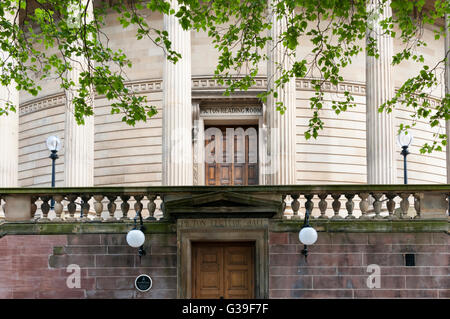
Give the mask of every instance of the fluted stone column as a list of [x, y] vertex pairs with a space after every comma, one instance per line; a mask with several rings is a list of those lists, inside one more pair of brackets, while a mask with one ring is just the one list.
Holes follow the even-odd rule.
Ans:
[[19, 123], [19, 96], [17, 90], [11, 87], [0, 87], [1, 108], [4, 108], [5, 104], [3, 100], [7, 99], [16, 105], [17, 111], [15, 112], [10, 111], [8, 115], [4, 114], [0, 116], [0, 187], [18, 187], [18, 153], [19, 144], [18, 146]]
[[[192, 129], [192, 112], [191, 89], [191, 59], [190, 32], [183, 30], [177, 19], [174, 15], [164, 15], [164, 29], [168, 32], [173, 50], [181, 54], [182, 58], [175, 64], [167, 59], [164, 60], [163, 77], [163, 177], [163, 185], [193, 185], [193, 172]], [[171, 7], [177, 10], [177, 1], [171, 0]]]
[[[74, 110], [74, 106], [72, 102], [77, 93], [76, 88], [79, 81], [79, 74], [87, 69], [87, 61], [83, 56], [77, 57], [73, 56], [72, 69], [67, 75], [75, 84], [74, 88], [66, 91], [66, 102], [65, 131], [64, 141], [65, 187], [89, 187], [94, 186], [94, 116], [85, 117], [85, 125], [78, 125], [73, 114]], [[93, 18], [92, 5], [92, 1], [89, 2], [87, 21]], [[91, 96], [86, 103], [93, 105], [94, 95], [93, 90]]]
[[[378, 22], [392, 15], [389, 0], [384, 7], [383, 14], [374, 19], [366, 36], [368, 43], [372, 39], [376, 39], [379, 59], [366, 55], [366, 130], [367, 164], [367, 183], [372, 184], [391, 184], [396, 183], [395, 148], [395, 132], [394, 119], [392, 115], [385, 112], [379, 113], [378, 109], [380, 105], [393, 97], [394, 91], [392, 76], [391, 62], [393, 53], [393, 41], [391, 36], [387, 35], [382, 35], [382, 29]], [[369, 4], [369, 10], [379, 5], [379, 0], [371, 0]]]
[[[450, 94], [450, 37], [450, 15], [446, 15], [445, 20], [446, 31], [445, 44], [445, 52], [447, 59], [445, 66], [445, 94]], [[448, 140], [446, 147], [447, 177], [447, 183], [450, 184], [450, 145]], [[450, 138], [450, 121], [446, 121], [446, 132], [447, 138]]]
[[[291, 79], [284, 87], [279, 87], [274, 90], [279, 95], [275, 99], [271, 93], [267, 100], [267, 111], [268, 135], [267, 158], [268, 164], [264, 169], [267, 184], [278, 185], [296, 183], [295, 154], [295, 148], [296, 144], [295, 137], [296, 92], [295, 83], [295, 79]], [[292, 61], [286, 54], [286, 48], [279, 42], [280, 36], [286, 29], [286, 24], [285, 19], [277, 20], [276, 15], [271, 12], [271, 20], [272, 24], [271, 33], [272, 40], [269, 44], [268, 51], [268, 62], [267, 69], [269, 90], [275, 88], [275, 80], [278, 79], [281, 73], [280, 67], [286, 70], [290, 69], [292, 65]], [[277, 109], [277, 102], [282, 102], [286, 109], [283, 115]], [[270, 1], [269, 5], [273, 5], [273, 1]], [[274, 48], [275, 43], [279, 44]]]
[[[19, 92], [15, 89], [15, 84], [12, 84], [6, 87], [0, 85], [0, 107], [4, 110], [7, 100], [15, 106], [16, 112], [10, 111], [6, 114], [0, 115], [0, 187], [18, 187], [18, 163], [19, 147], [18, 143], [19, 125]], [[2, 59], [7, 58], [7, 53], [0, 50], [0, 58]], [[8, 13], [6, 13], [12, 21], [14, 16]]]

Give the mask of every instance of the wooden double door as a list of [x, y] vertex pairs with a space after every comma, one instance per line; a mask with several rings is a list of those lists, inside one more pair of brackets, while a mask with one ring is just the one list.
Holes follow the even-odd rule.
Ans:
[[[215, 128], [216, 132], [221, 132], [221, 134], [212, 135], [210, 138], [205, 139], [205, 149], [214, 157], [214, 161], [205, 161], [205, 173], [206, 179], [205, 184], [209, 186], [244, 185], [258, 185], [259, 178], [258, 171], [258, 137], [257, 139], [258, 126], [227, 125], [229, 126], [223, 126], [205, 127], [205, 129]], [[231, 134], [233, 132], [233, 137], [227, 138], [227, 134]], [[208, 148], [209, 143], [214, 143], [212, 147]], [[236, 134], [239, 129], [242, 135]], [[219, 146], [222, 150], [219, 155]], [[229, 145], [231, 140], [234, 145]]]
[[254, 243], [247, 242], [239, 243], [234, 242], [226, 243], [202, 243], [192, 243], [192, 298], [207, 299], [249, 299], [254, 298], [254, 293], [255, 289], [254, 284]]

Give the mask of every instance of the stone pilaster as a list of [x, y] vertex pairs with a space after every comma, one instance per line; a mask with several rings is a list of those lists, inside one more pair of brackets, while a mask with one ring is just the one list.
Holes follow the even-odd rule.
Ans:
[[[373, 22], [370, 26], [366, 38], [368, 42], [372, 39], [376, 39], [379, 58], [366, 55], [366, 136], [367, 158], [367, 183], [372, 184], [391, 184], [396, 183], [395, 148], [395, 129], [393, 115], [385, 112], [379, 113], [378, 109], [380, 105], [393, 97], [394, 91], [392, 76], [391, 62], [393, 53], [393, 39], [388, 35], [384, 35], [381, 27], [378, 22], [392, 15], [390, 5], [390, 1], [387, 1], [382, 14], [374, 18]], [[370, 0], [368, 10], [372, 10], [379, 5], [379, 0]], [[374, 13], [379, 14], [378, 9]]]
[[[66, 91], [66, 102], [65, 133], [64, 139], [65, 187], [90, 187], [94, 186], [94, 116], [85, 117], [85, 125], [78, 125], [73, 114], [74, 110], [74, 106], [72, 102], [77, 93], [76, 88], [79, 81], [79, 77], [80, 73], [87, 70], [87, 60], [82, 56], [80, 57], [72, 57], [72, 70], [68, 72], [68, 76], [75, 84], [74, 88]], [[93, 17], [92, 1], [89, 2], [87, 21]], [[93, 106], [94, 102], [94, 93], [92, 89], [91, 96], [87, 103]], [[74, 10], [76, 15], [77, 10]]]
[[16, 112], [9, 111], [8, 115], [4, 114], [0, 116], [0, 187], [18, 187], [18, 177], [19, 147], [18, 143], [19, 125], [19, 94], [12, 84], [8, 87], [0, 86], [0, 107], [5, 108], [5, 100], [7, 100], [14, 104], [16, 108]]
[[[163, 177], [163, 185], [193, 185], [193, 165], [192, 136], [192, 111], [191, 88], [191, 58], [190, 31], [184, 31], [175, 15], [164, 15], [164, 28], [168, 33], [172, 45], [172, 49], [181, 54], [181, 58], [176, 64], [166, 59], [164, 60], [163, 77]], [[177, 10], [177, 1], [171, 0], [171, 7]]]
[[[4, 110], [7, 100], [15, 106], [16, 112], [10, 111], [6, 114], [0, 115], [0, 187], [18, 187], [18, 163], [19, 147], [18, 143], [19, 125], [19, 92], [16, 90], [14, 82], [12, 84], [6, 87], [0, 85], [0, 107]], [[7, 53], [0, 50], [0, 58], [3, 59], [7, 57]], [[13, 15], [7, 13], [11, 20], [13, 20]]]
[[[445, 42], [445, 52], [447, 59], [445, 66], [445, 94], [450, 94], [450, 38], [450, 15], [447, 14], [445, 18], [446, 33]], [[447, 159], [446, 157], [447, 169], [447, 183], [450, 183], [450, 150], [449, 139], [447, 142], [446, 149]], [[450, 137], [450, 121], [446, 121], [446, 133], [447, 137]]]
[[[286, 29], [286, 23], [285, 19], [278, 20], [273, 12], [270, 13], [272, 23], [271, 34], [272, 41], [270, 41], [268, 49], [268, 63], [267, 67], [268, 79], [268, 90], [274, 89], [278, 96], [275, 99], [271, 93], [267, 100], [266, 112], [268, 127], [267, 164], [264, 168], [267, 184], [277, 185], [286, 184], [296, 184], [295, 156], [295, 148], [296, 144], [295, 137], [296, 96], [295, 79], [292, 79], [282, 87], [275, 88], [274, 81], [280, 77], [282, 69], [289, 70], [292, 65], [292, 57], [287, 55], [286, 48], [279, 42], [281, 35]], [[283, 115], [277, 109], [277, 102], [282, 102], [286, 109]], [[273, 5], [275, 1], [270, 1], [269, 5]]]

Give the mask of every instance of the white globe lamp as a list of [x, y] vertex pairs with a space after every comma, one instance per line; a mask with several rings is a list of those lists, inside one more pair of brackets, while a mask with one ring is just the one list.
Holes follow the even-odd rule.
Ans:
[[130, 231], [129, 231], [126, 237], [127, 243], [132, 247], [136, 248], [140, 247], [144, 244], [145, 240], [145, 236], [143, 232], [140, 230], [134, 229]]
[[405, 131], [403, 131], [398, 135], [397, 140], [397, 142], [400, 147], [409, 147], [411, 144], [413, 140], [413, 136], [411, 132], [407, 132], [409, 133], [407, 135]]
[[46, 144], [49, 150], [53, 152], [58, 151], [59, 151], [61, 147], [61, 143], [60, 139], [56, 136], [49, 136], [46, 141]]
[[312, 245], [317, 241], [318, 235], [316, 230], [312, 227], [307, 226], [302, 228], [299, 233], [299, 239], [302, 244], [307, 245]]

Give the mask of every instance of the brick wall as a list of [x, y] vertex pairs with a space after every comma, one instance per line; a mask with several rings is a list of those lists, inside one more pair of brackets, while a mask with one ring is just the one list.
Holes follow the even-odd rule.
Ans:
[[[103, 235], [99, 234], [91, 235], [85, 235], [32, 235], [22, 236], [8, 235], [0, 239], [0, 298], [176, 298], [176, 234], [154, 234], [146, 235], [146, 248], [147, 255], [140, 259], [136, 250], [128, 246], [125, 239], [125, 234]], [[66, 267], [71, 264], [78, 264], [81, 269], [81, 287], [69, 289], [66, 284], [67, 278], [74, 272], [68, 272]], [[153, 285], [151, 290], [145, 293], [138, 292], [133, 285], [137, 275], [146, 273], [153, 279]]]
[[[307, 265], [301, 252], [303, 248], [298, 239], [298, 232], [292, 233], [279, 233], [271, 232], [270, 237], [270, 263], [269, 292], [270, 298], [450, 298], [450, 272], [449, 235], [445, 233], [320, 233], [316, 244], [308, 247]], [[367, 269], [369, 264], [376, 264], [380, 266], [380, 288], [368, 289], [367, 284], [367, 278], [374, 272]], [[405, 253], [415, 253], [415, 266], [405, 266]]]
[[[318, 243], [310, 247], [307, 265], [301, 252], [303, 246], [298, 242], [298, 232], [271, 232], [269, 242], [270, 273], [269, 294], [271, 298], [450, 298], [449, 235], [441, 233], [319, 233]], [[177, 279], [176, 274], [176, 234], [147, 234], [146, 245], [147, 256], [139, 259], [136, 249], [130, 248], [126, 243], [124, 234], [105, 235], [101, 234], [77, 235], [8, 235], [0, 239], [0, 298], [176, 298]], [[78, 264], [81, 268], [81, 288], [67, 289], [66, 282], [69, 274], [65, 268], [71, 264]], [[370, 273], [366, 270], [369, 264], [379, 264], [381, 273], [381, 288], [368, 289], [366, 282]], [[143, 272], [153, 278], [153, 287], [148, 293], [140, 293], [134, 287], [134, 279]], [[416, 266], [405, 266], [404, 253], [414, 253]]]

